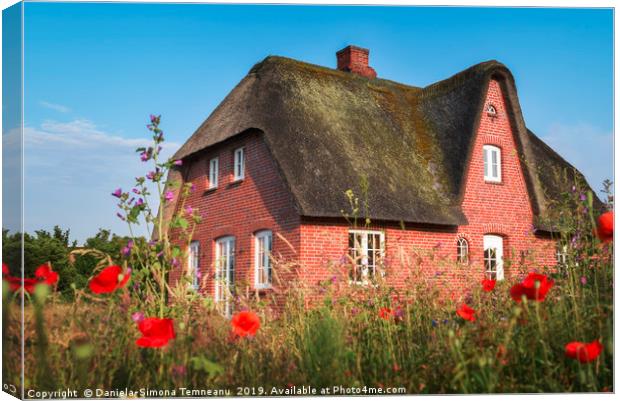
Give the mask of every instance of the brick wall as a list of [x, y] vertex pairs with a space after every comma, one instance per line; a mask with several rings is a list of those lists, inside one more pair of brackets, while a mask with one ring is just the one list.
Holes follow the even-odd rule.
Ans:
[[[297, 257], [291, 248], [299, 249], [299, 218], [294, 208], [292, 199], [281, 178], [277, 167], [260, 133], [256, 132], [238, 136], [201, 154], [199, 158], [185, 164], [185, 179], [195, 185], [195, 189], [187, 200], [186, 204], [198, 209], [203, 220], [196, 229], [193, 239], [200, 242], [200, 259], [199, 266], [202, 274], [201, 292], [214, 296], [214, 278], [215, 240], [224, 236], [235, 236], [235, 283], [241, 291], [254, 291], [254, 233], [265, 228], [273, 232], [273, 254], [277, 257], [292, 261]], [[245, 159], [245, 178], [238, 182], [233, 182], [233, 152], [240, 147], [244, 147]], [[208, 190], [208, 177], [209, 161], [215, 157], [219, 157], [219, 180], [217, 189]], [[178, 279], [183, 270], [179, 269], [170, 273], [169, 281], [174, 284]], [[292, 246], [286, 244], [278, 235], [286, 239]]]

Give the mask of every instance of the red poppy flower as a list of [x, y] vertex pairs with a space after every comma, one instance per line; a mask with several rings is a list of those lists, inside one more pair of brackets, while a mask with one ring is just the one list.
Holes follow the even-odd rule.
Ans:
[[260, 320], [258, 316], [253, 312], [249, 311], [243, 311], [237, 313], [232, 317], [231, 322], [233, 333], [237, 335], [242, 337], [247, 336], [254, 336], [260, 328]]
[[609, 211], [600, 215], [598, 219], [597, 230], [596, 232], [599, 239], [604, 242], [608, 242], [613, 240], [614, 224], [614, 215], [613, 211]]
[[142, 337], [136, 340], [136, 344], [140, 347], [153, 348], [158, 348], [167, 345], [170, 340], [175, 338], [176, 336], [174, 329], [173, 320], [169, 318], [158, 318], [151, 317], [141, 320], [138, 324], [138, 328], [142, 334]]
[[496, 284], [496, 280], [490, 279], [483, 279], [481, 283], [482, 283], [482, 285], [483, 291], [488, 292], [492, 291], [494, 288]]
[[521, 302], [523, 295], [529, 300], [539, 301], [539, 302], [544, 300], [549, 290], [554, 284], [553, 280], [544, 275], [532, 272], [520, 283], [513, 286], [510, 292], [512, 298], [517, 302]]
[[565, 345], [565, 353], [566, 357], [573, 359], [577, 359], [582, 364], [591, 362], [598, 358], [603, 348], [603, 346], [598, 339], [590, 343], [575, 342], [571, 342]]
[[52, 271], [51, 267], [47, 264], [43, 264], [38, 267], [35, 271], [35, 277], [40, 281], [46, 284], [50, 285], [54, 285], [58, 280], [58, 273], [53, 271]]
[[5, 276], [9, 275], [10, 273], [10, 271], [8, 265], [6, 263], [2, 263], [2, 275]]
[[18, 277], [13, 277], [9, 276], [5, 278], [9, 285], [9, 289], [14, 292], [18, 290], [23, 287], [25, 291], [31, 294], [34, 292], [35, 287], [39, 280], [32, 278], [25, 278], [22, 282], [22, 279]]
[[121, 279], [122, 269], [120, 266], [112, 265], [114, 266], [109, 266], [104, 269], [96, 276], [91, 279], [89, 283], [89, 286], [92, 292], [97, 294], [106, 293], [110, 293], [119, 288], [122, 288], [126, 284], [130, 277], [130, 273], [124, 273]]
[[476, 320], [476, 317], [474, 316], [476, 312], [474, 309], [465, 304], [461, 304], [463, 305], [456, 311], [457, 315], [458, 315], [464, 319], [472, 322]]
[[393, 314], [393, 311], [389, 308], [385, 307], [381, 307], [383, 308], [380, 308], [378, 314], [380, 318], [386, 320], [390, 320]]

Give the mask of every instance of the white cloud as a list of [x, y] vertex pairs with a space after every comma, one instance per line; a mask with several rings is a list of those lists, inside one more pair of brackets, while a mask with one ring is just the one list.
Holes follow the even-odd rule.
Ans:
[[[151, 162], [141, 162], [135, 148], [151, 145], [151, 133], [145, 130], [142, 138], [129, 138], [108, 132], [91, 121], [84, 119], [77, 119], [68, 122], [46, 121], [36, 127], [28, 126], [24, 128], [25, 206], [27, 232], [43, 228], [49, 229], [56, 224], [71, 229], [73, 236], [81, 239], [94, 235], [99, 227], [109, 228], [120, 234], [127, 233], [126, 225], [115, 217], [116, 209], [114, 198], [110, 195], [113, 190], [120, 187], [127, 191], [135, 184], [135, 177], [144, 176], [148, 171], [153, 169]], [[164, 142], [161, 156], [162, 160], [171, 157], [180, 144]]]
[[584, 174], [589, 183], [596, 192], [602, 189], [602, 182], [606, 179], [613, 180], [613, 133], [602, 130], [588, 123], [580, 123], [572, 126], [556, 123], [550, 126], [546, 134], [541, 134], [541, 139]]
[[[151, 142], [148, 137], [142, 138], [125, 138], [117, 135], [113, 135], [103, 131], [96, 126], [93, 122], [83, 119], [78, 119], [69, 122], [45, 121], [38, 128], [26, 127], [24, 130], [24, 135], [26, 146], [31, 145], [42, 145], [49, 146], [50, 142], [54, 142], [79, 148], [90, 148], [104, 146], [133, 147], [148, 146]], [[167, 144], [168, 148], [176, 144]]]
[[62, 113], [67, 113], [71, 111], [69, 107], [62, 105], [49, 102], [45, 101], [40, 101], [39, 104], [44, 107]]

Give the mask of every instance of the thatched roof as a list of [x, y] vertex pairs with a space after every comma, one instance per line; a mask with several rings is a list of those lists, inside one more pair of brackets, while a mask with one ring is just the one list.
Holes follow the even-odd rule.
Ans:
[[[426, 224], [453, 225], [466, 224], [466, 219], [460, 208], [465, 172], [489, 81], [492, 77], [500, 81], [507, 99], [509, 113], [523, 160], [536, 160], [542, 157], [561, 167], [573, 168], [526, 129], [520, 109], [513, 78], [509, 70], [499, 62], [489, 61], [474, 66], [445, 80], [423, 88], [413, 87], [382, 79], [374, 79], [271, 55], [253, 67], [248, 74], [230, 93], [176, 154], [175, 158], [190, 158], [207, 148], [253, 128], [261, 131], [293, 195], [300, 215], [316, 217], [339, 217], [351, 208], [343, 193], [350, 188], [361, 199], [367, 198], [370, 217], [374, 220], [400, 221]], [[548, 193], [557, 193], [556, 184], [549, 181], [550, 177], [537, 174], [531, 163], [522, 163], [535, 214], [545, 212]], [[363, 190], [365, 180], [368, 185], [367, 195]]]

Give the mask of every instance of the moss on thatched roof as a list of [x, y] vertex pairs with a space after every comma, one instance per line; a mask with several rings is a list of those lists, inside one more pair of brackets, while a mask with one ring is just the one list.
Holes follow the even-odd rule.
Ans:
[[[409, 86], [387, 80], [366, 78], [358, 75], [313, 65], [282, 57], [270, 56], [253, 67], [248, 74], [229, 94], [177, 153], [175, 158], [186, 158], [250, 129], [260, 129], [293, 195], [300, 215], [318, 217], [342, 217], [342, 210], [349, 211], [349, 204], [343, 193], [349, 189], [362, 198], [363, 182], [368, 182], [367, 201], [371, 219], [445, 225], [459, 225], [467, 222], [460, 208], [465, 170], [489, 80], [493, 77], [501, 81], [507, 94], [512, 122], [516, 129], [518, 146], [525, 159], [540, 155], [541, 140], [531, 140], [532, 134], [527, 132], [520, 111], [512, 76], [506, 67], [495, 61], [478, 64], [445, 80], [423, 88]], [[545, 187], [551, 184], [524, 163], [524, 169], [534, 209], [538, 214], [545, 210]], [[558, 156], [553, 162], [561, 165], [567, 163]]]

